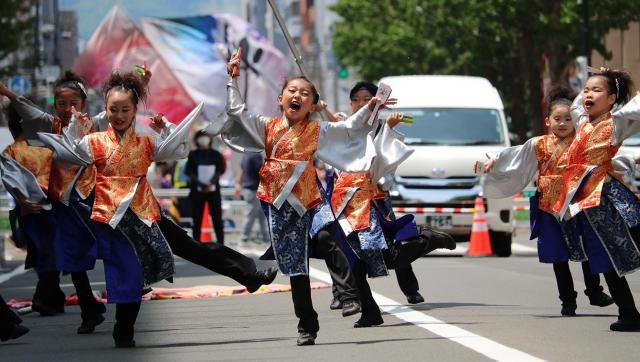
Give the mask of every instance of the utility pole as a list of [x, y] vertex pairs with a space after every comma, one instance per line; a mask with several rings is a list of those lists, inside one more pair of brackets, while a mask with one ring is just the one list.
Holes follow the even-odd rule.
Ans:
[[577, 0], [579, 5], [581, 5], [582, 23], [582, 52], [587, 60], [587, 64], [591, 64], [591, 46], [590, 41], [591, 35], [590, 18], [589, 13], [588, 0]]

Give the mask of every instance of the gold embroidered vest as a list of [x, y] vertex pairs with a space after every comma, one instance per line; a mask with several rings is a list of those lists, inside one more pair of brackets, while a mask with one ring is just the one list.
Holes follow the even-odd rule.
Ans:
[[607, 174], [623, 183], [622, 179], [614, 170], [611, 162], [621, 145], [611, 146], [613, 127], [613, 121], [609, 113], [605, 119], [594, 125], [590, 122], [584, 122], [577, 131], [575, 138], [568, 151], [568, 165], [563, 175], [564, 181], [564, 194], [579, 186], [580, 179], [587, 171], [589, 166], [597, 166], [583, 183], [579, 191], [575, 194], [573, 202], [577, 202], [580, 209], [583, 209], [600, 205], [601, 192]]
[[534, 148], [536, 157], [538, 161], [538, 168], [539, 174], [537, 182], [540, 193], [539, 208], [544, 211], [551, 213], [555, 210], [561, 208], [564, 202], [563, 189], [563, 179], [562, 174], [567, 165], [567, 158], [568, 150], [574, 137], [569, 137], [561, 142], [555, 135], [551, 134], [534, 138], [535, 142]]
[[29, 146], [26, 141], [22, 140], [23, 141], [17, 141], [7, 147], [4, 152], [6, 154], [12, 158], [21, 165], [30, 171], [36, 178], [39, 185], [46, 195], [48, 190], [52, 165], [52, 151], [46, 148]]
[[137, 135], [132, 126], [127, 130], [119, 143], [114, 130], [109, 124], [107, 132], [99, 132], [89, 135], [88, 143], [97, 172], [96, 176], [95, 197], [91, 218], [97, 221], [108, 223], [114, 215], [118, 206], [139, 182], [137, 189], [128, 207], [142, 219], [156, 221], [160, 219], [160, 210], [151, 189], [146, 179], [147, 170], [153, 160], [154, 144], [155, 140], [151, 136]]
[[320, 127], [320, 122], [306, 120], [298, 122], [289, 128], [286, 118], [273, 118], [267, 121], [265, 132], [265, 147], [266, 157], [265, 162], [259, 172], [260, 180], [257, 192], [258, 198], [273, 205], [277, 197], [281, 194], [287, 183], [293, 176], [297, 166], [303, 161], [308, 162], [292, 189], [292, 193], [307, 210], [323, 202], [317, 182], [316, 170], [313, 163], [313, 157], [317, 149], [317, 143]]
[[348, 201], [342, 212], [349, 223], [353, 230], [360, 230], [369, 227], [370, 221], [370, 207], [373, 199], [385, 198], [386, 194], [376, 185], [373, 185], [369, 172], [361, 172], [355, 173], [341, 172], [335, 181], [333, 191], [331, 197], [331, 204], [333, 212], [337, 215], [339, 209], [343, 204], [350, 190], [354, 188], [358, 189]]
[[[70, 185], [81, 166], [69, 165], [61, 165], [56, 162], [53, 162], [49, 184], [49, 197], [54, 200], [60, 200], [66, 191]], [[89, 165], [76, 182], [75, 186], [82, 195], [86, 197], [90, 194], [94, 187], [95, 183], [95, 177], [96, 171], [94, 165]], [[53, 122], [52, 133], [57, 134], [62, 134], [63, 127], [65, 126], [59, 117], [54, 117]], [[93, 132], [92, 128], [89, 132]]]

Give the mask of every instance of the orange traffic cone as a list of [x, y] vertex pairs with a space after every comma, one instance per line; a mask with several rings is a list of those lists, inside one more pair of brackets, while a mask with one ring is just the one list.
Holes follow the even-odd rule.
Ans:
[[202, 220], [201, 227], [200, 242], [213, 242], [213, 235], [212, 222], [209, 211], [208, 203], [205, 203], [205, 207], [204, 207]]
[[473, 256], [491, 255], [492, 251], [491, 246], [488, 228], [486, 220], [483, 198], [477, 197], [475, 201], [475, 210], [472, 223], [472, 228], [469, 245], [468, 255]]

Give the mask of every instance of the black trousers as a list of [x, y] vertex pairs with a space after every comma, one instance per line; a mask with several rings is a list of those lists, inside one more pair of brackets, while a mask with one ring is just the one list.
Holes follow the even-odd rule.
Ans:
[[134, 332], [134, 325], [140, 309], [141, 301], [136, 303], [130, 303], [116, 304], [116, 323], [114, 324], [113, 335], [114, 340], [123, 341], [128, 341], [133, 340]]
[[[60, 287], [60, 272], [42, 272], [38, 273], [38, 281], [32, 302], [41, 304], [56, 310], [63, 310], [66, 300], [65, 294]], [[99, 302], [95, 300], [88, 277], [87, 272], [70, 272], [72, 281], [76, 290], [76, 294], [78, 298], [78, 303], [81, 309], [81, 317], [85, 319], [104, 312], [104, 306]]]
[[63, 309], [66, 301], [66, 297], [60, 286], [60, 274], [57, 270], [52, 272], [38, 272], [38, 281], [36, 285], [36, 289], [32, 299], [33, 304], [37, 303], [58, 310]]
[[625, 277], [618, 277], [617, 272], [604, 273], [605, 280], [609, 288], [611, 295], [619, 310], [619, 319], [629, 321], [640, 321], [640, 314], [636, 308], [632, 292]]
[[252, 282], [255, 277], [257, 269], [256, 264], [254, 260], [236, 251], [221, 244], [214, 243], [204, 244], [196, 241], [192, 238], [178, 225], [164, 216], [157, 223], [169, 244], [174, 254], [188, 261], [206, 268], [214, 272], [231, 278], [244, 285]]
[[401, 290], [405, 296], [409, 296], [418, 293], [419, 288], [419, 284], [416, 276], [410, 264], [408, 267], [402, 268], [396, 268], [395, 271], [398, 284]]
[[308, 275], [300, 275], [296, 276], [290, 277], [291, 291], [295, 314], [299, 321], [297, 328], [299, 332], [306, 332], [314, 334], [319, 331], [319, 327], [318, 316], [312, 305], [311, 291], [310, 284], [310, 280]]
[[311, 241], [311, 246], [314, 251], [314, 256], [320, 259], [324, 259], [330, 274], [333, 280], [333, 284], [332, 289], [334, 297], [338, 298], [342, 302], [359, 299], [357, 284], [348, 261], [344, 253], [337, 244], [333, 230], [333, 225], [328, 225], [325, 229], [321, 230]]
[[369, 317], [377, 315], [380, 317], [381, 313], [377, 304], [374, 299], [369, 285], [367, 279], [367, 269], [366, 264], [362, 261], [358, 259], [354, 264], [354, 270], [353, 270], [359, 293], [362, 312], [362, 317]]
[[3, 336], [3, 333], [9, 333], [14, 325], [22, 323], [22, 321], [16, 313], [14, 313], [4, 300], [0, 294], [0, 336]]
[[78, 299], [78, 302], [81, 309], [81, 316], [83, 320], [104, 313], [106, 310], [103, 304], [95, 300], [88, 277], [87, 272], [75, 272], [70, 275], [75, 288]]
[[[564, 303], [570, 302], [575, 302], [577, 295], [577, 293], [574, 289], [573, 281], [568, 262], [562, 262], [560, 263], [554, 263], [553, 266], [559, 293], [559, 299]], [[600, 278], [598, 274], [592, 274], [587, 261], [581, 263], [586, 288], [585, 293], [588, 296], [594, 295], [600, 293], [603, 289], [600, 283]]]
[[208, 193], [203, 193], [196, 191], [191, 192], [190, 197], [192, 205], [193, 219], [193, 238], [197, 241], [201, 241], [201, 226], [205, 202], [208, 204], [210, 215], [212, 219], [212, 224], [216, 237], [216, 241], [220, 244], [224, 244], [224, 225], [222, 217], [222, 208], [220, 191], [218, 188], [216, 191]]

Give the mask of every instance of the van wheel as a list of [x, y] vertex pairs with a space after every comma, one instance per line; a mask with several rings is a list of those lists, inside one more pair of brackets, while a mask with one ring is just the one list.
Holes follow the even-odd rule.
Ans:
[[492, 250], [494, 255], [501, 257], [508, 257], [512, 254], [511, 250], [512, 238], [512, 234], [505, 232], [498, 232], [489, 230], [490, 237]]

